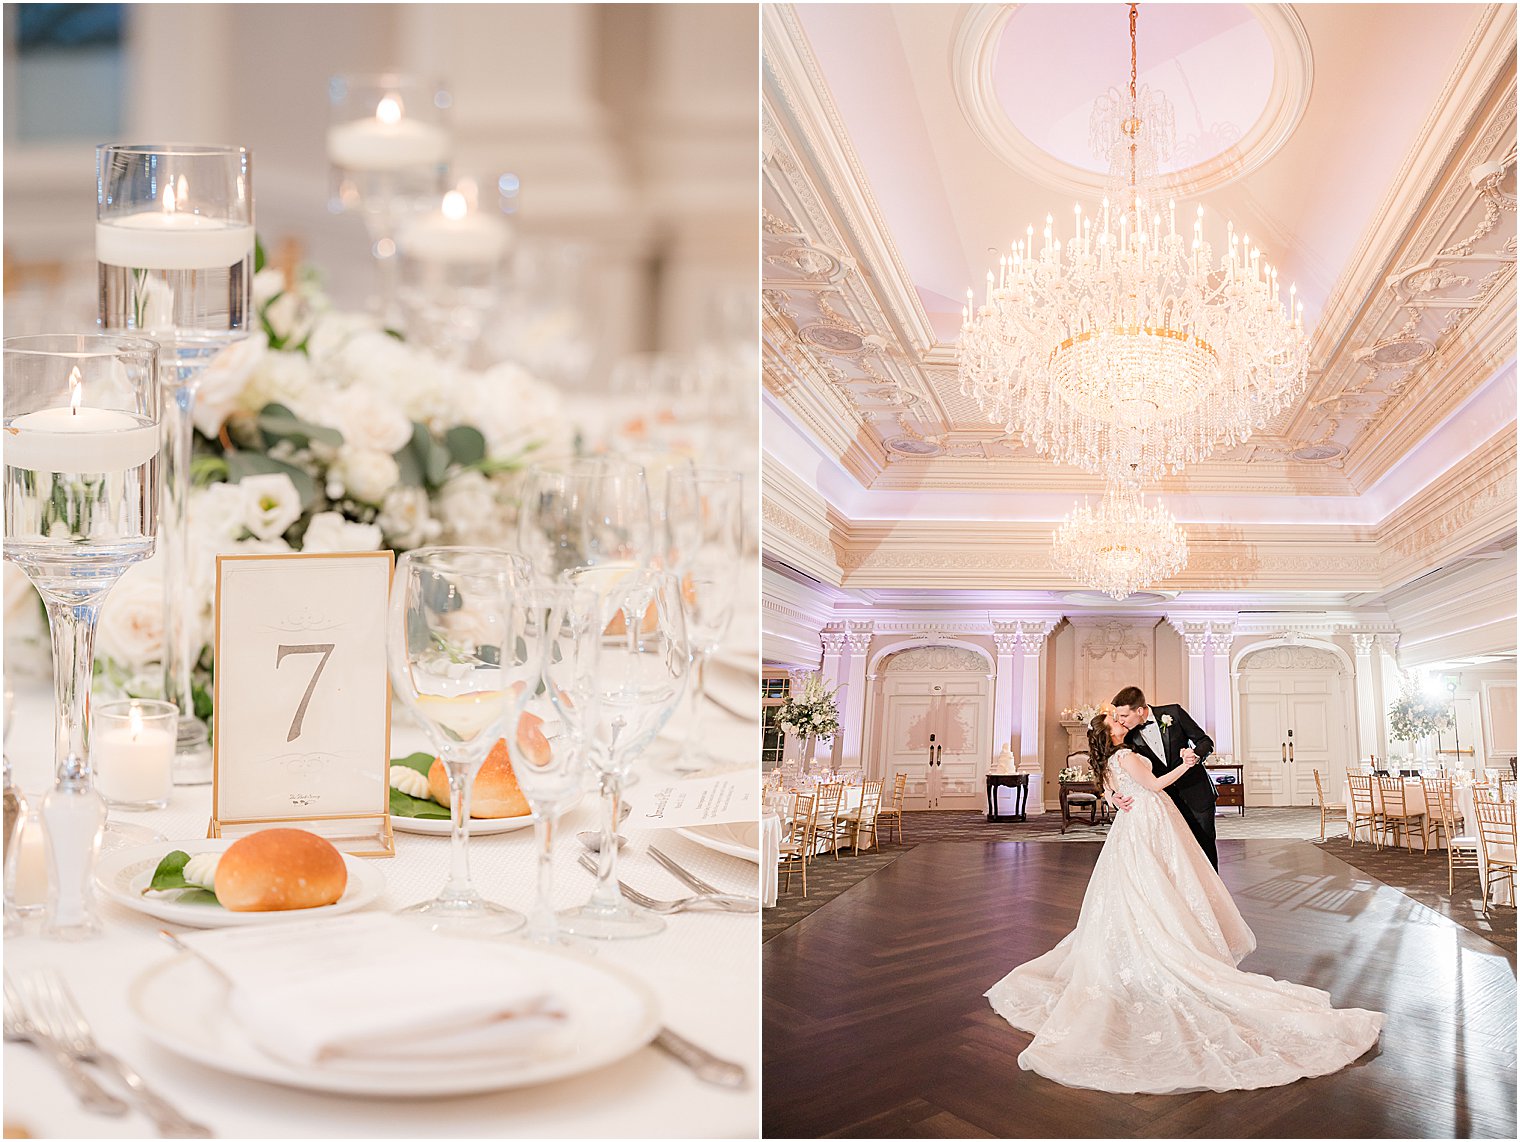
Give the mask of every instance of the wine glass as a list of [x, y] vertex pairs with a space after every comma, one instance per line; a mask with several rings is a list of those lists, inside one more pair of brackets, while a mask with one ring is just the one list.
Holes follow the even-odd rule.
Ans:
[[581, 584], [593, 588], [607, 578], [615, 579], [651, 559], [654, 541], [647, 482], [642, 467], [614, 456], [571, 459], [559, 465], [538, 465], [528, 471], [519, 521], [519, 549], [531, 562], [541, 581], [549, 582], [568, 571], [598, 568], [597, 574]]
[[101, 930], [93, 902], [93, 870], [105, 822], [105, 806], [95, 786], [91, 745], [91, 686], [96, 628], [105, 596], [130, 565], [152, 555], [158, 530], [160, 400], [158, 344], [150, 340], [111, 335], [15, 337], [4, 341], [4, 557], [22, 568], [45, 601], [52, 636], [55, 692], [55, 783], [42, 804], [49, 854], [48, 914], [43, 933], [62, 938], [88, 937]]
[[510, 714], [512, 685], [525, 684], [529, 671], [523, 637], [523, 595], [529, 584], [530, 567], [519, 556], [499, 550], [443, 546], [418, 549], [400, 556], [392, 586], [387, 644], [393, 689], [429, 738], [449, 774], [451, 817], [451, 861], [448, 882], [436, 898], [402, 911], [425, 919], [431, 927], [480, 934], [511, 931], [525, 922], [519, 913], [481, 897], [470, 881], [467, 847], [470, 799], [474, 779]]
[[693, 661], [688, 727], [681, 752], [671, 765], [675, 772], [690, 773], [713, 767], [715, 759], [703, 748], [701, 726], [707, 662], [723, 640], [732, 619], [741, 580], [739, 566], [743, 551], [743, 479], [740, 473], [718, 468], [672, 469], [666, 483], [666, 567], [680, 578]]
[[513, 714], [508, 723], [517, 729], [507, 739], [518, 783], [533, 809], [538, 866], [537, 893], [525, 935], [530, 941], [553, 944], [564, 943], [553, 907], [552, 845], [558, 820], [581, 793], [586, 770], [585, 729], [595, 695], [594, 682], [599, 641], [597, 596], [589, 591], [561, 585], [531, 589], [526, 595], [521, 633], [531, 671], [522, 686], [514, 683]]
[[614, 840], [621, 798], [633, 764], [665, 725], [680, 699], [691, 665], [678, 579], [668, 573], [641, 568], [613, 580], [592, 568], [567, 574], [570, 583], [593, 582], [596, 595], [596, 616], [592, 625], [599, 643], [588, 708], [582, 713], [589, 760], [598, 777], [603, 807], [597, 882], [588, 904], [561, 914], [561, 928], [574, 935], [596, 938], [621, 938], [655, 934], [665, 927], [662, 917], [631, 907], [621, 898], [616, 879], [617, 846]]

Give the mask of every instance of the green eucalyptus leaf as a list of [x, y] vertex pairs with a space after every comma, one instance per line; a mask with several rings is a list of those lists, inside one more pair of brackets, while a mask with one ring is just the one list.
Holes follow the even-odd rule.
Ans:
[[310, 510], [317, 503], [321, 491], [313, 478], [299, 467], [262, 455], [245, 451], [238, 451], [227, 455], [229, 481], [236, 483], [248, 476], [265, 474], [282, 473], [290, 477], [301, 497], [303, 510]]
[[257, 426], [268, 436], [278, 439], [289, 439], [300, 444], [315, 441], [336, 447], [343, 443], [343, 436], [337, 429], [313, 424], [298, 417], [289, 409], [275, 402], [265, 406], [256, 417]]
[[454, 464], [468, 466], [477, 464], [486, 458], [486, 442], [482, 433], [476, 428], [466, 425], [461, 425], [450, 428], [443, 439]]

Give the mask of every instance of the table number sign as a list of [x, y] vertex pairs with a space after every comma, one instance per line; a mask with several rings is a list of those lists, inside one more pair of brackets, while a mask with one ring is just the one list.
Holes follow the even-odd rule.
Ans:
[[212, 837], [235, 836], [275, 824], [298, 826], [323, 835], [339, 848], [358, 856], [394, 855], [388, 807], [390, 693], [386, 653], [387, 607], [394, 557], [388, 553], [221, 556], [217, 557]]

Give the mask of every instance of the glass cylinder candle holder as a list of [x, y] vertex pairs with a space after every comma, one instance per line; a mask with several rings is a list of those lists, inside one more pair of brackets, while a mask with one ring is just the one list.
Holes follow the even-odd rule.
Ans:
[[61, 937], [89, 936], [99, 931], [90, 885], [105, 820], [105, 808], [93, 782], [90, 714], [95, 632], [105, 596], [128, 567], [154, 553], [158, 522], [160, 419], [157, 344], [146, 339], [104, 335], [17, 337], [4, 340], [4, 556], [25, 571], [45, 603], [52, 635], [55, 691], [55, 784], [40, 806], [48, 843], [50, 878], [46, 934]]
[[504, 216], [476, 208], [474, 184], [467, 181], [445, 195], [439, 209], [404, 223], [398, 232], [397, 243], [400, 266], [400, 307], [408, 337], [455, 363], [470, 365], [489, 318], [502, 306], [504, 261], [514, 236]]
[[332, 175], [331, 208], [336, 212], [357, 212], [364, 222], [379, 275], [380, 292], [374, 306], [387, 324], [397, 322], [397, 232], [404, 222], [435, 208], [445, 190], [452, 141], [447, 127], [451, 96], [442, 85], [412, 75], [337, 75], [329, 81], [329, 124], [326, 147]]
[[[190, 645], [194, 599], [187, 521], [196, 398], [203, 374], [216, 354], [251, 332], [254, 243], [252, 156], [242, 147], [142, 144], [98, 146], [96, 250], [100, 283], [100, 325], [107, 330], [138, 330], [160, 342], [161, 382], [165, 389], [162, 553], [165, 563], [165, 697], [183, 711], [194, 711], [190, 674], [201, 649]], [[200, 785], [211, 780], [210, 738], [205, 724], [188, 713], [178, 721], [177, 782]]]
[[129, 810], [161, 809], [167, 805], [172, 789], [172, 771], [176, 742], [177, 708], [169, 702], [134, 699], [103, 704], [95, 709], [94, 742], [96, 784], [108, 807]]

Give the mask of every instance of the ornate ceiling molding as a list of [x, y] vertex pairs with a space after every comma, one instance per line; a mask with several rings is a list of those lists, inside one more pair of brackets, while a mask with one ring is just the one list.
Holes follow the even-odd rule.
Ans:
[[[1000, 38], [1017, 5], [969, 5], [959, 20], [951, 53], [951, 69], [956, 99], [968, 123], [981, 140], [1009, 166], [1059, 191], [1089, 199], [1102, 197], [1107, 176], [1066, 163], [1033, 143], [1013, 124], [995, 94], [994, 73]], [[1177, 194], [1195, 195], [1226, 186], [1260, 166], [1288, 140], [1307, 107], [1313, 83], [1313, 59], [1307, 33], [1291, 6], [1274, 4], [1247, 5], [1271, 45], [1273, 56], [1273, 85], [1265, 109], [1243, 138], [1213, 158], [1166, 176], [1162, 184]]]

